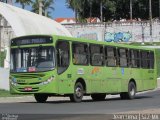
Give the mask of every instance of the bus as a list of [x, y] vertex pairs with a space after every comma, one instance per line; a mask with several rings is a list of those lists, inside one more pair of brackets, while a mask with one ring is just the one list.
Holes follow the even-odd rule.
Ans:
[[72, 102], [81, 102], [84, 96], [91, 96], [92, 100], [97, 101], [105, 99], [106, 95], [111, 94], [120, 94], [120, 99], [134, 99], [137, 92], [155, 89], [157, 85], [157, 73], [156, 58], [155, 50], [138, 46], [129, 45], [116, 43], [111, 43], [93, 40], [89, 40], [80, 38], [76, 38], [60, 36], [56, 35], [31, 35], [29, 36], [23, 36], [11, 39], [11, 43], [10, 60], [11, 61], [10, 70], [10, 90], [11, 94], [34, 94], [35, 100], [41, 103], [46, 102], [48, 97], [55, 96], [62, 96], [69, 97]]

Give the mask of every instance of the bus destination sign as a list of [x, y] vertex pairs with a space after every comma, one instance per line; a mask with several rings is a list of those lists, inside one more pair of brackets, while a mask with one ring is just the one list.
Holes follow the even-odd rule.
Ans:
[[53, 42], [52, 38], [47, 36], [48, 37], [43, 37], [45, 36], [41, 37], [25, 37], [13, 39], [11, 42], [11, 46], [28, 45], [31, 44], [39, 44], [52, 43]]

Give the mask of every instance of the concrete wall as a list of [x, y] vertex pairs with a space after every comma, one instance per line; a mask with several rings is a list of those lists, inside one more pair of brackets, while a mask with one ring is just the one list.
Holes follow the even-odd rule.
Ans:
[[10, 90], [9, 89], [9, 69], [1, 68], [0, 69], [0, 89]]
[[[152, 29], [150, 29], [150, 27], [149, 21], [142, 21], [144, 22], [138, 21], [134, 21], [136, 22], [120, 22], [104, 23], [86, 24], [72, 24], [64, 25], [71, 33], [74, 37], [78, 37], [90, 39], [94, 39], [100, 41], [112, 42], [113, 41], [118, 42], [122, 41], [123, 42], [151, 42], [152, 40], [155, 42], [160, 42], [160, 21], [154, 21], [152, 24]], [[152, 31], [152, 36], [150, 36], [150, 30]]]

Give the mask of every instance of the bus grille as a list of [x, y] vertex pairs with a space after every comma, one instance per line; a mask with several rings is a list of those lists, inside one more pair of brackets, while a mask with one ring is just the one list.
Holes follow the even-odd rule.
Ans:
[[46, 75], [44, 74], [12, 74], [13, 77], [18, 78], [30, 79], [44, 77]]

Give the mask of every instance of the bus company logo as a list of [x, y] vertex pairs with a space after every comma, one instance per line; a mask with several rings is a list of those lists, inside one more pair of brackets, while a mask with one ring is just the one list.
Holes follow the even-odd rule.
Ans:
[[84, 69], [82, 68], [78, 68], [77, 74], [81, 75], [84, 74]]
[[98, 67], [94, 67], [91, 72], [91, 74], [96, 74], [96, 73], [100, 72], [100, 68]]
[[18, 120], [18, 115], [10, 114], [1, 114], [2, 116], [2, 120]]

